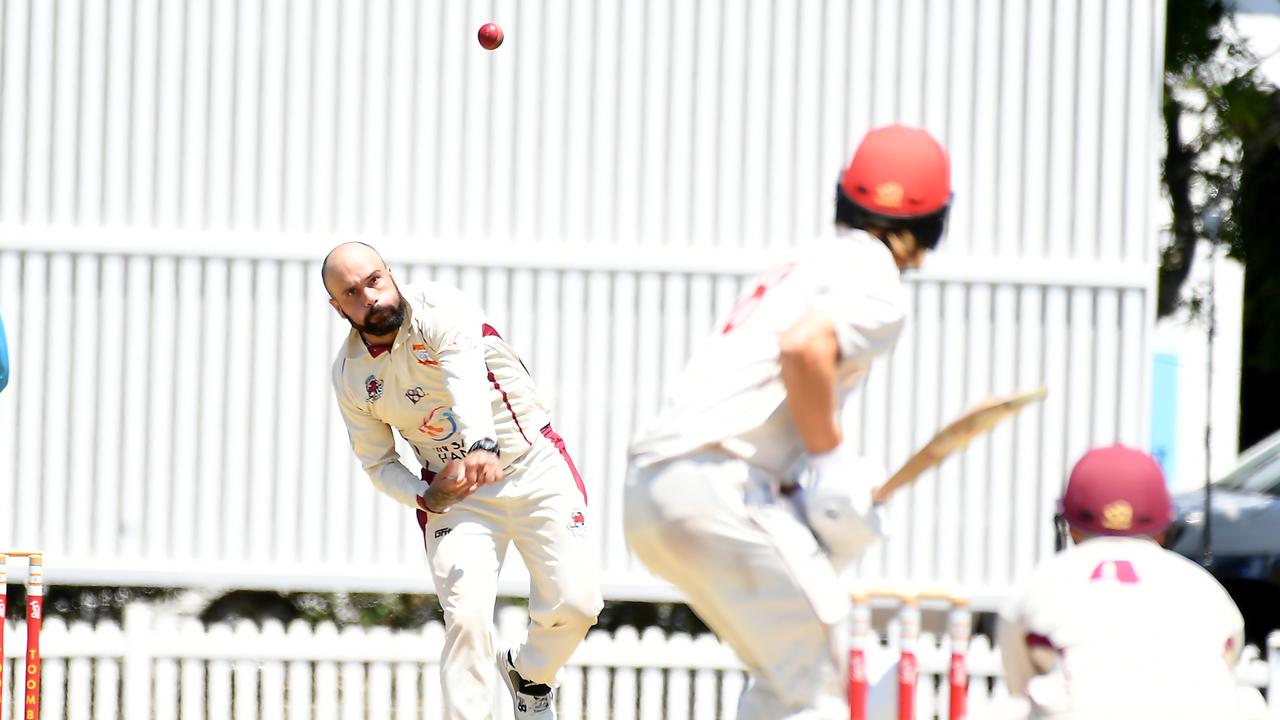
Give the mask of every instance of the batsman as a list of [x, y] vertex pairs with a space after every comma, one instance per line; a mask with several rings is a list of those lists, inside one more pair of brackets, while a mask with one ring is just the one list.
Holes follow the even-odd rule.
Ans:
[[851, 607], [837, 571], [882, 535], [879, 506], [871, 496], [886, 474], [858, 456], [837, 421], [841, 402], [867, 374], [873, 359], [891, 350], [904, 325], [907, 301], [900, 274], [918, 266], [941, 239], [952, 198], [948, 152], [925, 130], [895, 125], [869, 131], [837, 184], [834, 230], [804, 246], [753, 282], [708, 342], [693, 356], [652, 424], [640, 432], [631, 446], [625, 510], [626, 535], [632, 551], [652, 572], [678, 586], [701, 619], [738, 654], [752, 675], [738, 706], [739, 719], [849, 718], [845, 689], [845, 623]]

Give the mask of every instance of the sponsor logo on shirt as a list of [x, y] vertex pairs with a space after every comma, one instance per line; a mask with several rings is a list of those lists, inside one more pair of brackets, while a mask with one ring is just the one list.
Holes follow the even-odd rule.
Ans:
[[374, 402], [382, 396], [384, 384], [383, 380], [373, 375], [369, 375], [364, 382], [367, 395], [367, 402]]
[[421, 386], [417, 386], [406, 390], [404, 394], [406, 398], [410, 400], [415, 405], [423, 399], [427, 394]]
[[460, 438], [434, 447], [438, 460], [443, 463], [465, 459], [467, 453], [463, 445], [463, 440]]
[[425, 344], [413, 344], [411, 349], [415, 358], [420, 365], [429, 366], [439, 366], [438, 361], [432, 359], [429, 351]]
[[586, 522], [584, 513], [580, 510], [574, 510], [570, 516], [570, 521], [566, 527], [577, 537], [582, 537], [585, 533], [585, 526]]
[[428, 416], [423, 421], [419, 428], [419, 432], [436, 441], [441, 442], [448, 440], [457, 433], [457, 424], [450, 408], [439, 406], [432, 409]]
[[442, 528], [435, 531], [434, 536], [435, 539], [439, 539], [445, 536], [451, 532], [451, 528], [445, 527], [447, 528]]

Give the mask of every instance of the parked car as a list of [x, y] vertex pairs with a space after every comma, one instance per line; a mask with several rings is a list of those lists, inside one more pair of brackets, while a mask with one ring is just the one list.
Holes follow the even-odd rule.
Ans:
[[[1212, 483], [1210, 490], [1212, 513], [1209, 519], [1210, 560], [1208, 568], [1226, 588], [1240, 608], [1246, 622], [1246, 643], [1262, 644], [1270, 631], [1280, 628], [1280, 431], [1248, 449], [1243, 455], [1237, 467], [1224, 477]], [[1173, 495], [1175, 519], [1166, 536], [1165, 546], [1198, 562], [1204, 561], [1202, 542], [1205, 524], [1205, 490], [1199, 489]]]

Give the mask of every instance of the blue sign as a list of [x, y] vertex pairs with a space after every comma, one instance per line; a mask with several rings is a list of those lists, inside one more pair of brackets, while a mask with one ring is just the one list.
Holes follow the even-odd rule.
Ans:
[[1151, 417], [1151, 452], [1163, 470], [1167, 484], [1173, 478], [1176, 466], [1177, 424], [1178, 357], [1172, 353], [1156, 353], [1154, 359]]

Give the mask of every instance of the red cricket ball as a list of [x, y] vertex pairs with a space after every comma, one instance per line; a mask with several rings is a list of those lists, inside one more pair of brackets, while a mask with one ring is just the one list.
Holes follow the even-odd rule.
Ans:
[[478, 32], [478, 40], [481, 46], [488, 50], [493, 50], [500, 46], [504, 39], [504, 35], [500, 26], [495, 23], [490, 22], [483, 25]]

